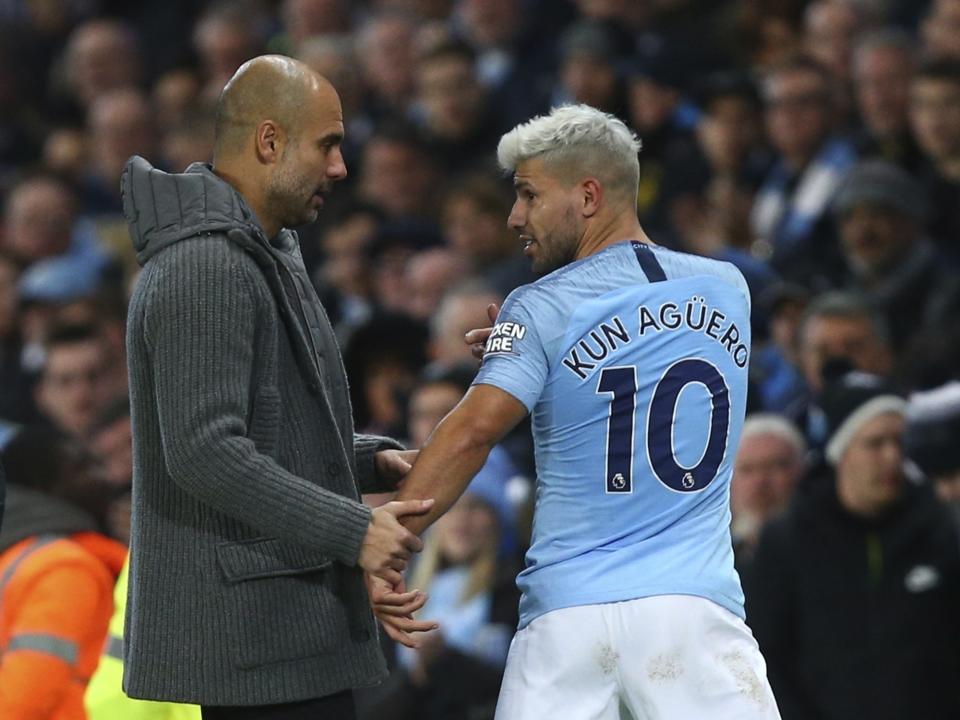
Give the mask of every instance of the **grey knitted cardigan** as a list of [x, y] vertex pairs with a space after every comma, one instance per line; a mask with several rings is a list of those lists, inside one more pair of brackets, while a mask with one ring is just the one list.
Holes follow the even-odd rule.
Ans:
[[133, 515], [129, 593], [126, 619], [124, 688], [133, 697], [214, 705], [262, 705], [307, 699], [378, 682], [386, 672], [357, 560], [370, 516], [358, 493], [388, 490], [375, 482], [373, 452], [398, 445], [383, 438], [354, 435], [346, 379], [332, 330], [303, 269], [295, 236], [286, 229], [270, 244], [241, 196], [208, 167], [195, 163], [182, 174], [164, 174], [136, 156], [127, 163], [122, 180], [124, 210], [142, 271], [130, 303], [127, 338], [134, 445]]

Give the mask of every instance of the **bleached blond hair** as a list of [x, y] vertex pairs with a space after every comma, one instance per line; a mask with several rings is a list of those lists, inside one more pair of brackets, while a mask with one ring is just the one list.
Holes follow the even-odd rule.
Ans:
[[636, 198], [639, 182], [639, 166], [638, 155], [642, 142], [623, 122], [614, 116], [584, 104], [559, 106], [548, 114], [536, 117], [515, 127], [501, 138], [497, 150], [498, 161], [504, 172], [513, 173], [521, 163], [532, 158], [540, 158], [549, 169], [567, 181], [575, 182], [587, 176], [596, 177], [607, 189], [631, 198]]

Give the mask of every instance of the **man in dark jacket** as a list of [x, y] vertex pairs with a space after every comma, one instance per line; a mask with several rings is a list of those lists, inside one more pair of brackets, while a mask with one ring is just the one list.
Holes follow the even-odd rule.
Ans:
[[196, 164], [180, 175], [162, 173], [137, 156], [128, 163], [122, 181], [124, 208], [139, 261], [144, 267], [129, 307], [128, 338], [134, 453], [130, 587], [125, 643], [125, 689], [132, 697], [201, 704], [205, 718], [353, 717], [352, 687], [376, 683], [385, 673], [362, 571], [395, 580], [420, 542], [396, 520], [404, 514], [425, 511], [431, 503], [389, 503], [372, 511], [360, 502], [360, 492], [392, 490], [413, 459], [388, 439], [354, 435], [346, 378], [334, 334], [304, 270], [296, 235], [285, 228], [312, 222], [333, 184], [347, 175], [340, 148], [344, 132], [339, 98], [330, 83], [300, 63], [281, 56], [263, 56], [244, 64], [223, 90], [218, 106], [213, 167]]
[[851, 274], [848, 285], [862, 294], [876, 311], [882, 314], [888, 326], [894, 351], [901, 353], [908, 349], [912, 340], [923, 331], [937, 333], [951, 322], [960, 308], [960, 283], [955, 265], [922, 233], [927, 202], [922, 188], [908, 173], [892, 164], [875, 160], [860, 163], [852, 169], [838, 191], [833, 206], [837, 219], [844, 256]]
[[765, 527], [753, 563], [744, 577], [748, 619], [767, 661], [769, 676], [784, 720], [847, 720], [851, 718], [944, 720], [960, 717], [960, 545], [947, 509], [938, 502], [929, 485], [919, 483], [905, 472], [902, 449], [905, 401], [887, 391], [870, 375], [851, 373], [827, 387], [822, 403], [831, 431], [825, 454], [829, 465], [802, 483], [788, 512]]

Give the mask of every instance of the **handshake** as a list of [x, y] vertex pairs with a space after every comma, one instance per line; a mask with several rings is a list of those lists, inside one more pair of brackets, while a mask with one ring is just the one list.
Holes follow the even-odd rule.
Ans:
[[419, 537], [400, 524], [400, 517], [426, 514], [434, 504], [434, 500], [391, 501], [373, 510], [369, 527], [362, 546], [358, 563], [365, 572], [367, 588], [373, 610], [388, 636], [397, 642], [412, 648], [418, 647], [419, 643], [412, 633], [430, 631], [439, 627], [435, 621], [416, 621], [412, 615], [425, 604], [428, 595], [417, 590], [407, 592], [402, 573], [413, 553], [421, 551], [423, 544]]

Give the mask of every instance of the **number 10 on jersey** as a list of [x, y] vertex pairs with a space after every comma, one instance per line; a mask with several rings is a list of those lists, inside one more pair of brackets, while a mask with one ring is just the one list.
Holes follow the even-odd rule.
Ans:
[[[700, 359], [685, 359], [670, 366], [655, 387], [650, 403], [647, 426], [647, 457], [654, 476], [669, 489], [679, 492], [692, 492], [704, 489], [715, 477], [726, 451], [730, 417], [729, 388], [715, 365]], [[633, 489], [636, 408], [637, 398], [636, 368], [632, 366], [604, 368], [596, 392], [611, 394], [606, 447], [606, 493], [631, 493]], [[696, 418], [676, 418], [676, 411], [681, 391], [693, 382], [705, 386], [711, 401], [708, 439], [699, 463], [691, 467], [681, 466], [676, 457], [673, 444], [673, 428], [679, 422], [697, 422]]]

